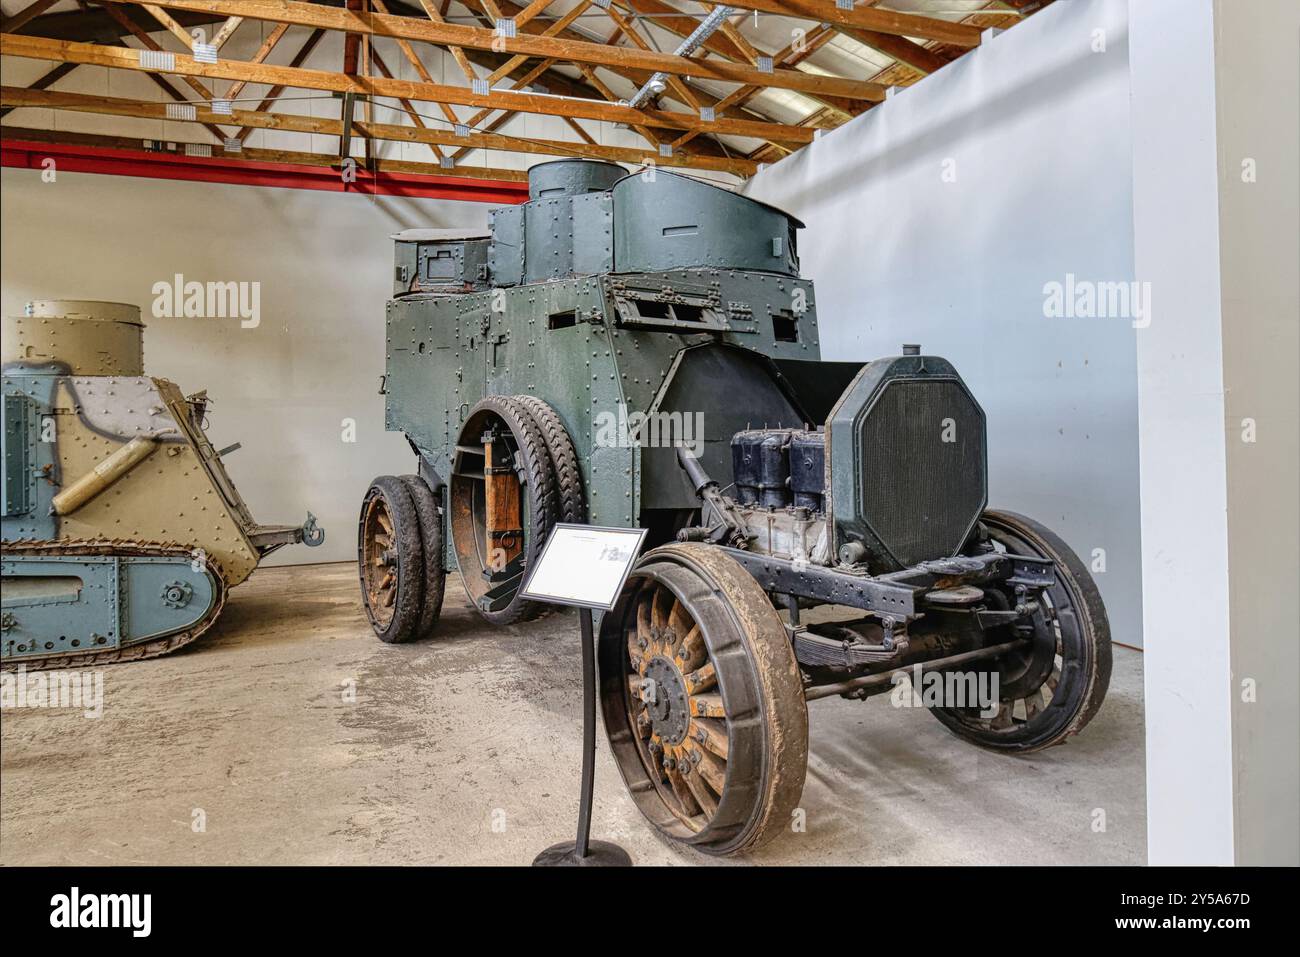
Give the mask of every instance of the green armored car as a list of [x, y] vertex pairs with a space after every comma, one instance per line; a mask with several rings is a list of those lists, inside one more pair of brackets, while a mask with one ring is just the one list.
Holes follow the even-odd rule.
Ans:
[[455, 567], [473, 606], [489, 623], [513, 624], [542, 612], [520, 595], [522, 584], [557, 521], [646, 528], [647, 547], [599, 629], [600, 697], [612, 751], [633, 799], [664, 836], [716, 855], [745, 851], [789, 826], [807, 771], [807, 700], [892, 693], [901, 679], [940, 678], [944, 693], [930, 709], [951, 731], [986, 749], [1025, 753], [1063, 742], [1095, 716], [1107, 689], [1111, 658], [1106, 612], [1086, 568], [1058, 536], [1025, 516], [988, 509], [985, 415], [953, 365], [914, 346], [870, 362], [822, 362], [814, 287], [799, 275], [796, 218], [720, 187], [660, 170], [633, 172], [601, 162], [564, 160], [531, 167], [527, 204], [494, 210], [487, 232], [409, 231], [396, 236], [394, 295], [387, 305], [386, 426], [407, 436], [416, 458], [415, 475], [376, 478], [361, 506], [359, 561], [364, 606], [379, 638], [395, 643], [435, 633], [447, 569]]

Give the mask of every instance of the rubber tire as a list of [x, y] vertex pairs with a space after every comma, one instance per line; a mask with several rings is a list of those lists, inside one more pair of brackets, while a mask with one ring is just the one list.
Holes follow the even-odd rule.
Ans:
[[[395, 476], [385, 475], [374, 479], [363, 502], [358, 529], [358, 564], [361, 577], [362, 603], [372, 627], [379, 639], [386, 643], [403, 643], [412, 640], [418, 626], [425, 579], [421, 550], [421, 539], [415, 503], [405, 483]], [[366, 512], [370, 502], [375, 496], [381, 496], [394, 525], [396, 557], [397, 594], [394, 604], [394, 612], [386, 627], [379, 624], [369, 606], [364, 580], [364, 532]]]
[[439, 494], [434, 492], [421, 476], [412, 474], [400, 476], [413, 500], [420, 530], [422, 563], [424, 571], [424, 588], [418, 621], [413, 638], [418, 640], [432, 637], [439, 619], [444, 598], [446, 573], [444, 565], [443, 520]]
[[551, 406], [538, 397], [528, 395], [516, 397], [532, 417], [543, 434], [556, 478], [558, 499], [558, 522], [584, 524], [587, 520], [587, 510], [578, 458], [575, 447], [570, 436], [558, 414]]
[[[530, 534], [526, 534], [524, 546], [525, 568], [530, 567], [538, 560], [559, 513], [557, 481], [542, 429], [517, 396], [489, 396], [475, 404], [467, 416], [457, 444], [477, 444], [477, 436], [470, 427], [480, 412], [489, 412], [501, 419], [510, 430], [521, 454], [525, 476], [525, 498]], [[547, 605], [522, 599], [516, 594], [506, 606], [493, 612], [483, 611], [475, 597], [483, 592], [471, 587], [468, 575], [481, 575], [484, 567], [478, 562], [473, 569], [466, 569], [472, 563], [466, 557], [477, 553], [460, 547], [457, 541], [457, 524], [455, 520], [456, 489], [453, 485], [452, 504], [453, 510], [452, 537], [458, 559], [458, 570], [467, 595], [478, 614], [491, 624], [501, 626], [536, 618], [549, 609]]]
[[[602, 617], [599, 643], [600, 689], [603, 720], [616, 764], [634, 802], [663, 837], [716, 857], [750, 852], [786, 829], [801, 797], [807, 769], [808, 721], [801, 677], [784, 624], [763, 590], [741, 565], [714, 546], [697, 543], [674, 543], [652, 550], [638, 560], [613, 611]], [[745, 711], [732, 714], [735, 701], [755, 696], [758, 736], [745, 738], [744, 745], [756, 744], [760, 757], [755, 799], [744, 823], [714, 838], [692, 833], [661, 803], [633, 737], [627, 703], [627, 654], [623, 623], [631, 601], [633, 614], [643, 575], [656, 566], [686, 573], [707, 592], [700, 601], [716, 604], [729, 634], [703, 633], [711, 660], [719, 667], [719, 688], [727, 708], [732, 752], [744, 751], [737, 736], [752, 729]], [[724, 670], [720, 662], [733, 660], [739, 651], [748, 672]], [[730, 686], [729, 677], [745, 677], [746, 688]], [[729, 767], [727, 791], [733, 786]]]
[[[1030, 753], [1063, 743], [1084, 728], [1098, 712], [1107, 692], [1112, 669], [1112, 655], [1110, 627], [1100, 593], [1090, 573], [1072, 549], [1050, 529], [1028, 517], [1008, 511], [988, 510], [980, 519], [984, 526], [1014, 535], [1029, 544], [1040, 557], [1053, 560], [1058, 583], [1048, 590], [1049, 595], [1067, 595], [1079, 623], [1082, 653], [1075, 662], [1064, 658], [1060, 688], [1066, 684], [1066, 667], [1070, 666], [1070, 686], [1064, 695], [1054, 697], [1042, 714], [1053, 719], [1032, 729], [1027, 724], [1017, 733], [986, 732], [965, 723], [962, 714], [954, 709], [931, 708], [931, 713], [955, 734], [985, 749], [1005, 753]], [[1062, 698], [1061, 710], [1051, 715]]]

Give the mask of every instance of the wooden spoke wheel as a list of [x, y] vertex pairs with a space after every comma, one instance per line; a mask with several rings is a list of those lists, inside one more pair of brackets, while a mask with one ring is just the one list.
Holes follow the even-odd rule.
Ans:
[[363, 604], [368, 618], [377, 636], [386, 643], [406, 642], [416, 635], [424, 592], [424, 572], [419, 521], [415, 503], [406, 484], [395, 476], [382, 476], [374, 480], [363, 501], [358, 529], [358, 564]]
[[713, 546], [674, 543], [646, 553], [634, 568], [614, 610], [602, 618], [600, 642], [600, 687], [605, 726], [624, 781], [639, 808], [664, 836], [711, 854], [724, 855], [751, 849], [787, 827], [803, 787], [807, 757], [807, 716], [800, 677], [785, 628], [762, 589], [740, 565]]
[[560, 513], [559, 487], [546, 436], [527, 406], [516, 397], [490, 396], [472, 407], [458, 440], [450, 485], [451, 537], [462, 582], [475, 608], [490, 623], [503, 625], [538, 616], [545, 607], [518, 597], [527, 567], [539, 557], [543, 546]]
[[[981, 519], [998, 551], [1048, 559], [1054, 563], [1056, 582], [1044, 592], [1043, 606], [1034, 617], [1027, 636], [1033, 640], [1025, 649], [998, 658], [999, 704], [997, 714], [985, 717], [978, 708], [934, 708], [931, 712], [953, 732], [981, 746], [995, 750], [1029, 752], [1059, 744], [1083, 728], [1098, 711], [1108, 688], [1112, 662], [1109, 624], [1097, 586], [1079, 558], [1059, 537], [1037, 522], [1011, 512], [987, 511]], [[1015, 596], [990, 590], [991, 603], [1003, 609], [1014, 606]], [[989, 642], [1008, 640], [1016, 635], [991, 636]]]

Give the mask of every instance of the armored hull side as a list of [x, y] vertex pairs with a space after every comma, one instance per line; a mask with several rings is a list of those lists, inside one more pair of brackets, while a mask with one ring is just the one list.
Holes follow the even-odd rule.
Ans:
[[[691, 269], [662, 272], [578, 277], [462, 295], [417, 295], [390, 301], [387, 308], [386, 428], [405, 433], [437, 476], [448, 477], [461, 425], [470, 408], [485, 395], [535, 395], [545, 397], [562, 419], [577, 448], [593, 523], [633, 525], [643, 508], [694, 509], [695, 494], [681, 478], [670, 450], [644, 449], [625, 438], [624, 425], [638, 416], [675, 413], [685, 423], [701, 412], [707, 462], [722, 462], [732, 433], [748, 423], [800, 425], [812, 421], [773, 361], [816, 362], [821, 358], [812, 283], [798, 278], [726, 269]], [[695, 372], [693, 354], [700, 350], [742, 353], [713, 363], [730, 368], [730, 374]], [[713, 397], [679, 385], [688, 375], [700, 384], [721, 384], [725, 393]]]

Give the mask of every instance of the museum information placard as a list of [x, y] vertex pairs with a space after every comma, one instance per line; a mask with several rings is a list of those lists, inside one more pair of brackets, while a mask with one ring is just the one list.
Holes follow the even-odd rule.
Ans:
[[617, 528], [567, 524], [556, 524], [524, 588], [523, 597], [545, 602], [608, 610], [613, 608], [623, 584], [640, 550], [646, 531], [642, 529]]

